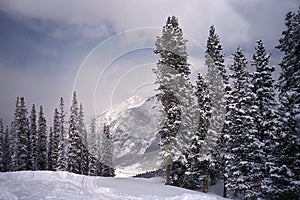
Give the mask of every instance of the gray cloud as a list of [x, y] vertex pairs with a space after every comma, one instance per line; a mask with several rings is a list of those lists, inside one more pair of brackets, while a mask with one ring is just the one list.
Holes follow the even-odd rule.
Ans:
[[[32, 62], [33, 71], [22, 71], [3, 64], [0, 67], [1, 86], [0, 91], [6, 94], [1, 99], [1, 112], [7, 113], [7, 104], [13, 105], [16, 96], [24, 95], [37, 104], [50, 105], [48, 110], [50, 114], [57, 103], [61, 95], [69, 99], [71, 94], [71, 90], [76, 87], [75, 75], [80, 66], [92, 47], [102, 42], [104, 38], [109, 38], [115, 34], [136, 28], [153, 27], [160, 31], [168, 15], [176, 15], [185, 35], [189, 39], [188, 48], [190, 56], [190, 61], [195, 68], [205, 72], [203, 65], [203, 55], [208, 33], [209, 25], [214, 24], [223, 44], [227, 56], [234, 52], [237, 45], [241, 45], [249, 58], [253, 51], [256, 39], [261, 38], [265, 41], [268, 50], [272, 51], [273, 55], [272, 60], [279, 61], [280, 53], [274, 49], [284, 27], [284, 17], [288, 11], [297, 9], [298, 5], [297, 1], [267, 0], [254, 0], [250, 1], [239, 0], [202, 1], [192, 0], [182, 1], [178, 0], [148, 1], [131, 0], [125, 1], [108, 1], [88, 0], [84, 1], [62, 0], [43, 1], [35, 0], [1, 0], [0, 9], [16, 20], [21, 21], [27, 28], [46, 36], [42, 39], [54, 41], [57, 45], [61, 43], [65, 51], [59, 51], [47, 43], [41, 43], [33, 45], [35, 38], [31, 38], [27, 43], [31, 42], [34, 47], [39, 49], [42, 54], [51, 54], [61, 60], [52, 60], [52, 65], [57, 64], [56, 72], [50, 75], [47, 69], [35, 71], [40, 67], [33, 61], [37, 58], [28, 51], [27, 62]], [[100, 83], [90, 81], [93, 76], [97, 80], [102, 72], [107, 66], [97, 53], [95, 58], [88, 61], [89, 66], [96, 68], [98, 73], [84, 75], [85, 84], [81, 88], [93, 88], [96, 95], [97, 113], [105, 110], [110, 103], [111, 97], [115, 103], [137, 89], [134, 85], [138, 83], [141, 87], [140, 91], [149, 91], [154, 89], [150, 86], [142, 86], [154, 78], [149, 68], [158, 60], [149, 53], [141, 54], [133, 52], [131, 56], [122, 56], [115, 61], [111, 60], [112, 64], [111, 68], [104, 80], [108, 86], [105, 90]], [[131, 46], [128, 51], [134, 50], [134, 46], [143, 46], [154, 47], [155, 35], [162, 33], [158, 31], [154, 34], [138, 35], [132, 35], [119, 41], [112, 46], [102, 50], [102, 57], [106, 52], [109, 58], [120, 48]], [[132, 69], [138, 66], [145, 66], [144, 76], [138, 77]], [[89, 102], [90, 96], [82, 92], [78, 97], [84, 102]], [[88, 117], [92, 114], [94, 107], [86, 103]], [[115, 87], [115, 93], [113, 97], [111, 91]], [[65, 54], [69, 56], [57, 56], [56, 54]], [[9, 83], [9, 89], [2, 83]], [[198, 70], [193, 70], [194, 77]], [[27, 48], [31, 44], [25, 44]]]

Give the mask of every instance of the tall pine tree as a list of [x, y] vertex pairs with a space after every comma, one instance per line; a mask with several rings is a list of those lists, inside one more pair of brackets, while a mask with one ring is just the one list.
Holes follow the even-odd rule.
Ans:
[[210, 104], [210, 113], [208, 125], [208, 131], [205, 137], [206, 142], [204, 148], [206, 148], [209, 154], [209, 169], [210, 175], [212, 182], [216, 182], [219, 177], [218, 170], [219, 172], [219, 166], [216, 157], [217, 153], [215, 149], [218, 148], [217, 143], [218, 139], [221, 134], [224, 125], [226, 108], [226, 102], [225, 97], [228, 80], [224, 63], [224, 55], [222, 52], [223, 49], [218, 35], [215, 32], [214, 26], [211, 26], [209, 32], [205, 54], [205, 64], [208, 70], [206, 75], [208, 92], [209, 92]]
[[38, 154], [37, 141], [38, 137], [37, 132], [37, 117], [36, 112], [35, 105], [33, 104], [30, 117], [30, 136], [31, 144], [30, 161], [31, 169], [33, 170], [37, 170], [37, 164]]
[[65, 128], [65, 118], [66, 114], [64, 110], [64, 101], [62, 97], [61, 96], [58, 112], [58, 117], [57, 122], [58, 124], [56, 128], [58, 128], [59, 136], [58, 152], [57, 165], [56, 170], [66, 171], [68, 168], [68, 145], [67, 134]]
[[51, 126], [49, 129], [48, 146], [47, 144], [48, 148], [47, 150], [48, 152], [48, 156], [47, 154], [48, 161], [47, 159], [48, 164], [48, 168], [46, 169], [51, 170], [53, 171], [54, 169], [54, 163], [53, 163], [51, 158], [54, 156], [52, 156], [53, 152], [53, 129]]
[[300, 102], [300, 69], [299, 65], [300, 59], [300, 9], [296, 12], [289, 12], [286, 16], [285, 22], [286, 28], [283, 32], [277, 48], [285, 54], [280, 64], [281, 70], [278, 83], [280, 107], [279, 112], [280, 116], [279, 117], [281, 127], [281, 131], [278, 135], [278, 140], [276, 166], [270, 170], [270, 175], [271, 175], [274, 187], [271, 191], [273, 193], [274, 199], [300, 199], [299, 190], [299, 185], [295, 184], [300, 180]]
[[202, 187], [201, 182], [201, 176], [207, 175], [209, 167], [208, 166], [209, 162], [210, 150], [206, 149], [207, 145], [205, 139], [208, 129], [208, 120], [210, 113], [210, 104], [207, 86], [205, 81], [201, 74], [198, 73], [196, 85], [196, 91], [195, 91], [198, 103], [198, 112], [199, 121], [197, 129], [192, 137], [190, 146], [188, 150], [187, 161], [187, 168], [185, 174], [184, 187], [191, 189], [198, 189]]
[[73, 96], [71, 110], [69, 124], [68, 138], [69, 142], [68, 151], [68, 170], [71, 172], [80, 174], [82, 173], [81, 164], [82, 146], [79, 133], [78, 126], [78, 104], [76, 94], [74, 90]]
[[27, 116], [27, 110], [24, 97], [20, 97], [19, 102], [17, 99], [17, 106], [15, 114], [15, 119], [13, 124], [14, 126], [13, 130], [14, 132], [14, 137], [16, 137], [14, 141], [17, 144], [14, 144], [13, 164], [13, 170], [26, 170], [28, 169], [29, 161], [28, 142], [29, 128], [29, 122]]
[[239, 197], [243, 199], [255, 199], [260, 195], [256, 188], [252, 186], [262, 181], [263, 175], [260, 169], [260, 164], [263, 153], [259, 147], [263, 145], [257, 136], [257, 130], [254, 123], [254, 116], [257, 112], [256, 107], [252, 104], [255, 96], [252, 91], [251, 80], [251, 76], [247, 69], [247, 61], [242, 51], [239, 47], [233, 55], [234, 63], [230, 65], [230, 69], [233, 73], [231, 76], [233, 83], [232, 94], [233, 98], [231, 102], [230, 108], [233, 115], [231, 125], [231, 131], [227, 137], [226, 144], [225, 143], [226, 148], [225, 153], [227, 154], [226, 161], [226, 169], [227, 185], [232, 192], [234, 197]]
[[4, 161], [5, 163], [4, 154], [5, 154], [4, 149], [5, 151], [4, 146], [4, 136], [5, 136], [3, 124], [2, 118], [0, 118], [0, 172], [4, 172], [5, 170]]
[[47, 155], [48, 157], [47, 148], [47, 127], [46, 120], [44, 115], [43, 108], [44, 107], [40, 106], [38, 122], [38, 132], [37, 147], [38, 151], [37, 168], [39, 170], [47, 170], [48, 168], [48, 160]]
[[[158, 97], [164, 108], [162, 111], [164, 118], [161, 123], [161, 129], [159, 132], [161, 139], [160, 145], [161, 149], [160, 154], [163, 159], [163, 164], [166, 168], [166, 184], [171, 184], [170, 176], [174, 182], [179, 173], [184, 175], [184, 171], [180, 169], [181, 165], [185, 162], [185, 157], [188, 141], [190, 140], [189, 135], [191, 129], [196, 127], [191, 127], [192, 121], [196, 119], [190, 116], [191, 112], [186, 111], [194, 105], [193, 99], [189, 96], [194, 93], [192, 87], [188, 79], [188, 75], [190, 74], [189, 64], [187, 62], [188, 55], [186, 51], [186, 41], [183, 37], [182, 29], [179, 26], [177, 18], [173, 16], [174, 17], [168, 17], [166, 24], [163, 28], [161, 37], [157, 37], [154, 53], [160, 55], [160, 58], [157, 64], [157, 69], [153, 70], [156, 77], [156, 82], [159, 86], [158, 90], [159, 92]], [[171, 174], [170, 167], [175, 161], [179, 163], [179, 167], [176, 167]]]
[[[257, 107], [258, 111], [254, 117], [255, 125], [257, 128], [258, 139], [263, 145], [258, 147], [262, 152], [261, 157], [257, 162], [257, 167], [263, 174], [262, 189], [267, 198], [272, 198], [273, 194], [274, 193], [269, 191], [273, 184], [269, 177], [268, 170], [269, 168], [273, 168], [275, 165], [274, 161], [274, 156], [275, 156], [273, 152], [276, 148], [275, 141], [278, 129], [277, 104], [275, 98], [275, 91], [274, 81], [272, 77], [272, 74], [275, 70], [274, 66], [268, 66], [269, 62], [270, 54], [266, 53], [262, 40], [258, 40], [255, 48], [256, 52], [253, 56], [252, 64], [255, 68], [252, 82], [253, 86], [253, 91], [255, 95], [254, 105]], [[261, 195], [258, 197], [262, 197]]]
[[11, 156], [10, 145], [9, 134], [10, 132], [8, 126], [7, 126], [5, 131], [4, 140], [4, 147], [3, 145], [4, 151], [4, 170], [5, 172], [9, 171], [9, 165], [11, 157], [10, 154]]
[[79, 107], [78, 122], [78, 130], [80, 135], [81, 143], [81, 165], [82, 173], [84, 174], [88, 174], [88, 164], [89, 160], [88, 155], [88, 150], [87, 135], [87, 131], [85, 127], [84, 118], [84, 113], [82, 104], [81, 103]]
[[97, 175], [97, 153], [98, 155], [97, 146], [96, 128], [96, 120], [94, 116], [91, 120], [89, 128], [88, 143], [89, 154], [89, 158], [88, 175], [95, 176]]
[[58, 109], [56, 108], [54, 112], [53, 123], [53, 131], [52, 148], [52, 152], [50, 157], [49, 158], [50, 162], [51, 160], [53, 170], [58, 170], [59, 168], [59, 146], [61, 138], [60, 135], [60, 122]]

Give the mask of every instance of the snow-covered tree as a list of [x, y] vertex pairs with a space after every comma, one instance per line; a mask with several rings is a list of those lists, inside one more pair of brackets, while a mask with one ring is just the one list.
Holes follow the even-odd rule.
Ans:
[[257, 112], [254, 116], [254, 121], [258, 131], [258, 139], [264, 145], [257, 147], [261, 149], [261, 156], [259, 160], [257, 160], [257, 167], [263, 174], [262, 189], [267, 196], [267, 192], [271, 196], [270, 189], [273, 184], [270, 178], [268, 173], [268, 169], [275, 167], [274, 159], [274, 155], [275, 156], [273, 152], [276, 148], [275, 141], [278, 130], [278, 126], [277, 105], [275, 98], [275, 90], [274, 81], [272, 77], [272, 74], [275, 70], [274, 66], [268, 66], [269, 62], [270, 54], [266, 53], [262, 40], [258, 40], [255, 48], [256, 52], [253, 56], [252, 64], [255, 68], [255, 70], [252, 81], [253, 87], [253, 91], [255, 95], [255, 99], [252, 103], [258, 108]]
[[206, 74], [207, 85], [210, 101], [210, 113], [208, 125], [208, 130], [205, 139], [205, 143], [204, 148], [206, 148], [208, 153], [209, 169], [209, 173], [213, 183], [219, 176], [219, 167], [216, 156], [217, 154], [215, 149], [218, 148], [217, 143], [219, 136], [221, 135], [225, 120], [226, 106], [225, 93], [226, 95], [226, 87], [228, 87], [228, 79], [224, 63], [224, 55], [222, 52], [223, 49], [218, 35], [215, 32], [214, 26], [211, 26], [209, 32], [205, 54], [205, 64], [207, 67], [207, 76]]
[[94, 116], [91, 120], [89, 128], [88, 140], [89, 158], [89, 163], [88, 170], [89, 168], [88, 175], [96, 176], [97, 174], [97, 153], [98, 153], [97, 149], [97, 145], [96, 128], [96, 120]]
[[[62, 97], [61, 96], [58, 112], [57, 123], [59, 135], [58, 154], [57, 161], [57, 165], [56, 170], [66, 171], [68, 168], [68, 145], [67, 134], [65, 128], [65, 118], [66, 114], [64, 110], [64, 101]], [[55, 125], [54, 130], [55, 131], [56, 131], [56, 127]], [[56, 134], [55, 132], [53, 133]]]
[[33, 104], [30, 117], [30, 137], [31, 143], [30, 162], [31, 170], [37, 170], [37, 161], [38, 157], [37, 140], [37, 117], [36, 112], [35, 105]]
[[0, 118], [0, 172], [4, 172], [5, 171], [4, 162], [4, 153], [5, 155], [4, 149], [5, 151], [4, 146], [4, 134], [5, 136], [4, 130], [2, 118]]
[[9, 171], [9, 165], [11, 157], [10, 144], [9, 135], [10, 131], [8, 127], [7, 125], [4, 136], [4, 142], [3, 140], [4, 144], [3, 146], [4, 150], [4, 172]]
[[37, 141], [37, 148], [38, 152], [37, 167], [38, 170], [47, 170], [47, 164], [48, 166], [47, 160], [48, 162], [47, 154], [47, 125], [42, 106], [40, 106], [38, 122], [38, 129], [37, 136], [38, 134]]
[[[156, 48], [153, 53], [161, 55], [157, 65], [157, 69], [153, 69], [153, 71], [156, 76], [156, 82], [159, 86], [158, 89], [159, 93], [157, 95], [163, 106], [163, 110], [160, 111], [165, 115], [161, 122], [161, 129], [159, 132], [161, 139], [160, 145], [161, 147], [160, 155], [163, 159], [163, 164], [166, 168], [166, 184], [171, 184], [170, 176], [177, 177], [177, 174], [170, 174], [170, 167], [174, 161], [178, 161], [181, 163], [185, 163], [185, 152], [187, 148], [188, 141], [190, 140], [189, 135], [191, 129], [196, 128], [191, 125], [195, 118], [190, 117], [191, 112], [188, 111], [195, 103], [191, 97], [193, 94], [193, 90], [187, 76], [190, 74], [189, 64], [187, 62], [188, 55], [186, 51], [186, 41], [183, 37], [182, 29], [179, 26], [177, 18], [173, 16], [174, 17], [168, 17], [166, 24], [163, 28], [161, 37], [157, 37], [155, 44]], [[181, 169], [176, 169], [177, 171]]]
[[247, 69], [247, 62], [242, 50], [238, 47], [237, 51], [233, 55], [234, 62], [229, 67], [233, 73], [231, 76], [233, 84], [232, 93], [232, 100], [229, 106], [232, 113], [231, 131], [227, 136], [225, 145], [226, 161], [225, 166], [228, 188], [233, 191], [233, 196], [238, 197], [240, 194], [240, 198], [245, 199], [256, 199], [260, 194], [259, 190], [257, 190], [256, 185], [262, 181], [263, 177], [263, 173], [260, 168], [261, 158], [263, 153], [260, 147], [264, 144], [259, 140], [256, 127], [254, 123], [254, 116], [258, 109], [252, 104], [255, 96], [252, 91], [251, 76]]
[[87, 131], [85, 127], [84, 118], [84, 113], [82, 104], [80, 104], [78, 118], [78, 130], [80, 135], [81, 143], [81, 169], [83, 174], [88, 174], [88, 164], [89, 160], [88, 155], [88, 150], [87, 135]]
[[28, 150], [28, 141], [29, 123], [27, 117], [27, 110], [24, 97], [19, 97], [21, 98], [17, 98], [15, 115], [14, 117], [14, 121], [12, 124], [13, 126], [11, 130], [13, 132], [12, 135], [13, 138], [12, 143], [11, 149], [13, 150], [11, 168], [12, 171], [23, 170], [27, 170], [28, 168], [29, 161]]
[[105, 123], [103, 129], [102, 144], [101, 161], [103, 164], [101, 171], [101, 176], [109, 177], [114, 176], [113, 159], [113, 146], [111, 137], [110, 130], [109, 126], [106, 124]]
[[49, 159], [47, 160], [48, 166], [48, 170], [52, 170], [53, 172], [54, 168], [54, 162], [53, 164], [51, 157], [52, 159], [53, 149], [53, 129], [51, 126], [49, 129], [48, 143], [47, 147], [48, 146], [47, 150], [48, 152], [47, 158]]
[[[11, 123], [11, 126], [8, 139], [9, 141], [9, 154], [8, 154], [10, 159], [8, 165], [9, 171], [16, 171], [17, 169], [17, 139], [18, 139], [16, 134], [15, 127], [14, 123], [15, 123], [16, 112], [15, 110], [14, 116], [15, 114], [14, 119]], [[16, 110], [17, 108], [19, 104], [19, 98], [18, 96], [16, 103]]]
[[207, 149], [207, 144], [205, 144], [205, 138], [207, 134], [208, 128], [208, 121], [210, 113], [210, 104], [208, 92], [206, 83], [204, 79], [200, 73], [198, 73], [196, 85], [196, 91], [195, 91], [197, 99], [198, 105], [198, 116], [199, 120], [198, 127], [194, 134], [192, 136], [190, 146], [188, 150], [187, 159], [187, 165], [186, 163], [187, 168], [185, 173], [184, 184], [185, 188], [194, 189], [198, 189], [203, 186], [200, 184], [200, 176], [206, 175], [208, 172], [209, 157], [210, 153], [210, 149]]
[[74, 90], [73, 96], [71, 110], [69, 124], [68, 138], [69, 142], [68, 147], [68, 169], [70, 172], [77, 173], [82, 173], [81, 166], [82, 144], [80, 138], [78, 127], [78, 104], [76, 94]]
[[279, 112], [279, 117], [281, 130], [278, 136], [278, 140], [276, 166], [270, 169], [270, 174], [272, 181], [273, 188], [269, 188], [273, 199], [300, 199], [299, 190], [299, 184], [295, 184], [300, 181], [300, 102], [300, 35], [300, 9], [295, 12], [289, 12], [286, 16], [285, 22], [286, 28], [283, 32], [277, 48], [285, 54], [280, 64], [281, 70], [278, 83], [280, 107]]
[[60, 122], [58, 109], [56, 108], [54, 112], [53, 123], [53, 132], [52, 147], [52, 151], [50, 156], [49, 159], [52, 164], [52, 170], [58, 170], [59, 168], [59, 159], [58, 161], [59, 155], [59, 146], [61, 137], [60, 136]]

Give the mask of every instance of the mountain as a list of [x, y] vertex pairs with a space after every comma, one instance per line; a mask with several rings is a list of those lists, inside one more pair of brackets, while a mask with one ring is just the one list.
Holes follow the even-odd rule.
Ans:
[[157, 133], [159, 128], [159, 122], [162, 116], [158, 109], [161, 105], [156, 98], [145, 99], [137, 96], [134, 96], [116, 106], [109, 111], [97, 117], [97, 132], [101, 135], [104, 123], [107, 123], [110, 127], [110, 132], [112, 136], [114, 151], [114, 163], [117, 175], [130, 176], [143, 172], [155, 170], [160, 167], [160, 162], [158, 156], [159, 150]]

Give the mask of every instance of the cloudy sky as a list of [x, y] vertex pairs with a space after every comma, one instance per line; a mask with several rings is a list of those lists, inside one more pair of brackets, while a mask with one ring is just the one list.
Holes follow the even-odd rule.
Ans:
[[[40, 1], [36, 0], [0, 0], [0, 115], [7, 123], [12, 118], [16, 96], [25, 96], [28, 109], [33, 103], [44, 106], [49, 122], [54, 109], [58, 104], [60, 96], [64, 97], [68, 108], [73, 90], [77, 90], [79, 101], [83, 103], [88, 120], [94, 113], [99, 114], [119, 102], [133, 95], [150, 96], [154, 94], [154, 78], [151, 70], [155, 65], [158, 58], [153, 52], [155, 37], [161, 34], [161, 29], [168, 16], [174, 15], [178, 17], [180, 25], [188, 41], [188, 50], [194, 74], [199, 71], [205, 74], [205, 68], [203, 64], [203, 55], [209, 27], [213, 23], [221, 39], [226, 57], [230, 56], [239, 44], [243, 48], [247, 56], [251, 58], [256, 40], [262, 38], [268, 51], [272, 53], [271, 63], [277, 65], [282, 55], [274, 48], [277, 44], [284, 26], [284, 20], [286, 12], [296, 10], [300, 4], [298, 0], [218, 0], [213, 1], [187, 0], [154, 0], [150, 1], [130, 0], [87, 0], [83, 1], [65, 0]], [[230, 63], [230, 58], [225, 61]]]

